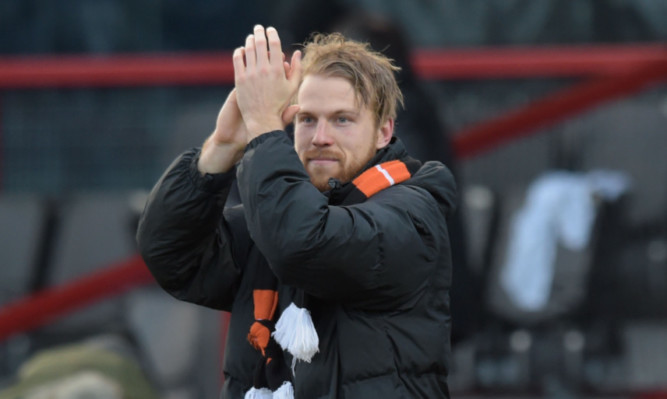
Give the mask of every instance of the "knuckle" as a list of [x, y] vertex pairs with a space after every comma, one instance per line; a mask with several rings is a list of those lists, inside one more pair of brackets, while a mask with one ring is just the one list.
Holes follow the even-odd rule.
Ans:
[[278, 68], [272, 68], [271, 71], [272, 76], [279, 78], [280, 77], [284, 74], [284, 73], [285, 72]]

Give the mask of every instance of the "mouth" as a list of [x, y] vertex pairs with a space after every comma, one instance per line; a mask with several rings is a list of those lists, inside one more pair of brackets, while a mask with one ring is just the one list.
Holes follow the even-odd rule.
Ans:
[[324, 166], [331, 165], [339, 162], [338, 161], [338, 160], [334, 158], [324, 157], [319, 157], [317, 158], [312, 158], [308, 160], [309, 163], [313, 165], [320, 166]]

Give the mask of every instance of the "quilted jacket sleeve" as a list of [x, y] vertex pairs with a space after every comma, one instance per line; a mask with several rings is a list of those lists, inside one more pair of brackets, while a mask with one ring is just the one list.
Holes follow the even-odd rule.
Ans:
[[218, 175], [201, 175], [196, 168], [199, 150], [191, 150], [178, 157], [162, 176], [152, 190], [139, 222], [137, 240], [140, 252], [145, 262], [160, 286], [176, 298], [217, 309], [230, 310], [243, 271], [238, 265], [244, 261], [236, 262], [234, 256], [242, 258], [245, 253], [243, 235], [247, 236], [242, 210], [233, 208], [223, 209], [234, 179], [234, 171]]

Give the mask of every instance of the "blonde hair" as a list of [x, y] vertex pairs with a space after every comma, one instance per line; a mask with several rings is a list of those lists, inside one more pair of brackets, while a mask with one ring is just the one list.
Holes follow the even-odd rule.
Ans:
[[361, 105], [367, 106], [375, 114], [376, 122], [378, 126], [390, 119], [396, 119], [398, 105], [403, 106], [403, 96], [398, 84], [394, 73], [399, 71], [400, 67], [394, 65], [392, 60], [382, 54], [371, 49], [368, 43], [357, 42], [346, 38], [341, 33], [322, 34], [318, 33], [313, 35], [310, 41], [304, 44], [304, 56], [302, 61], [303, 71], [302, 78], [308, 75], [319, 75], [344, 78], [351, 84]]

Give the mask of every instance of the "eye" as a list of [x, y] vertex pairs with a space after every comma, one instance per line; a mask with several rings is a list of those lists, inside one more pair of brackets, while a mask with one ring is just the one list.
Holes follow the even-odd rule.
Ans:
[[343, 116], [338, 116], [336, 120], [338, 124], [345, 124], [349, 122], [349, 119], [347, 117]]
[[308, 124], [312, 123], [314, 119], [310, 116], [306, 115], [304, 115], [298, 118], [298, 122], [304, 124]]

